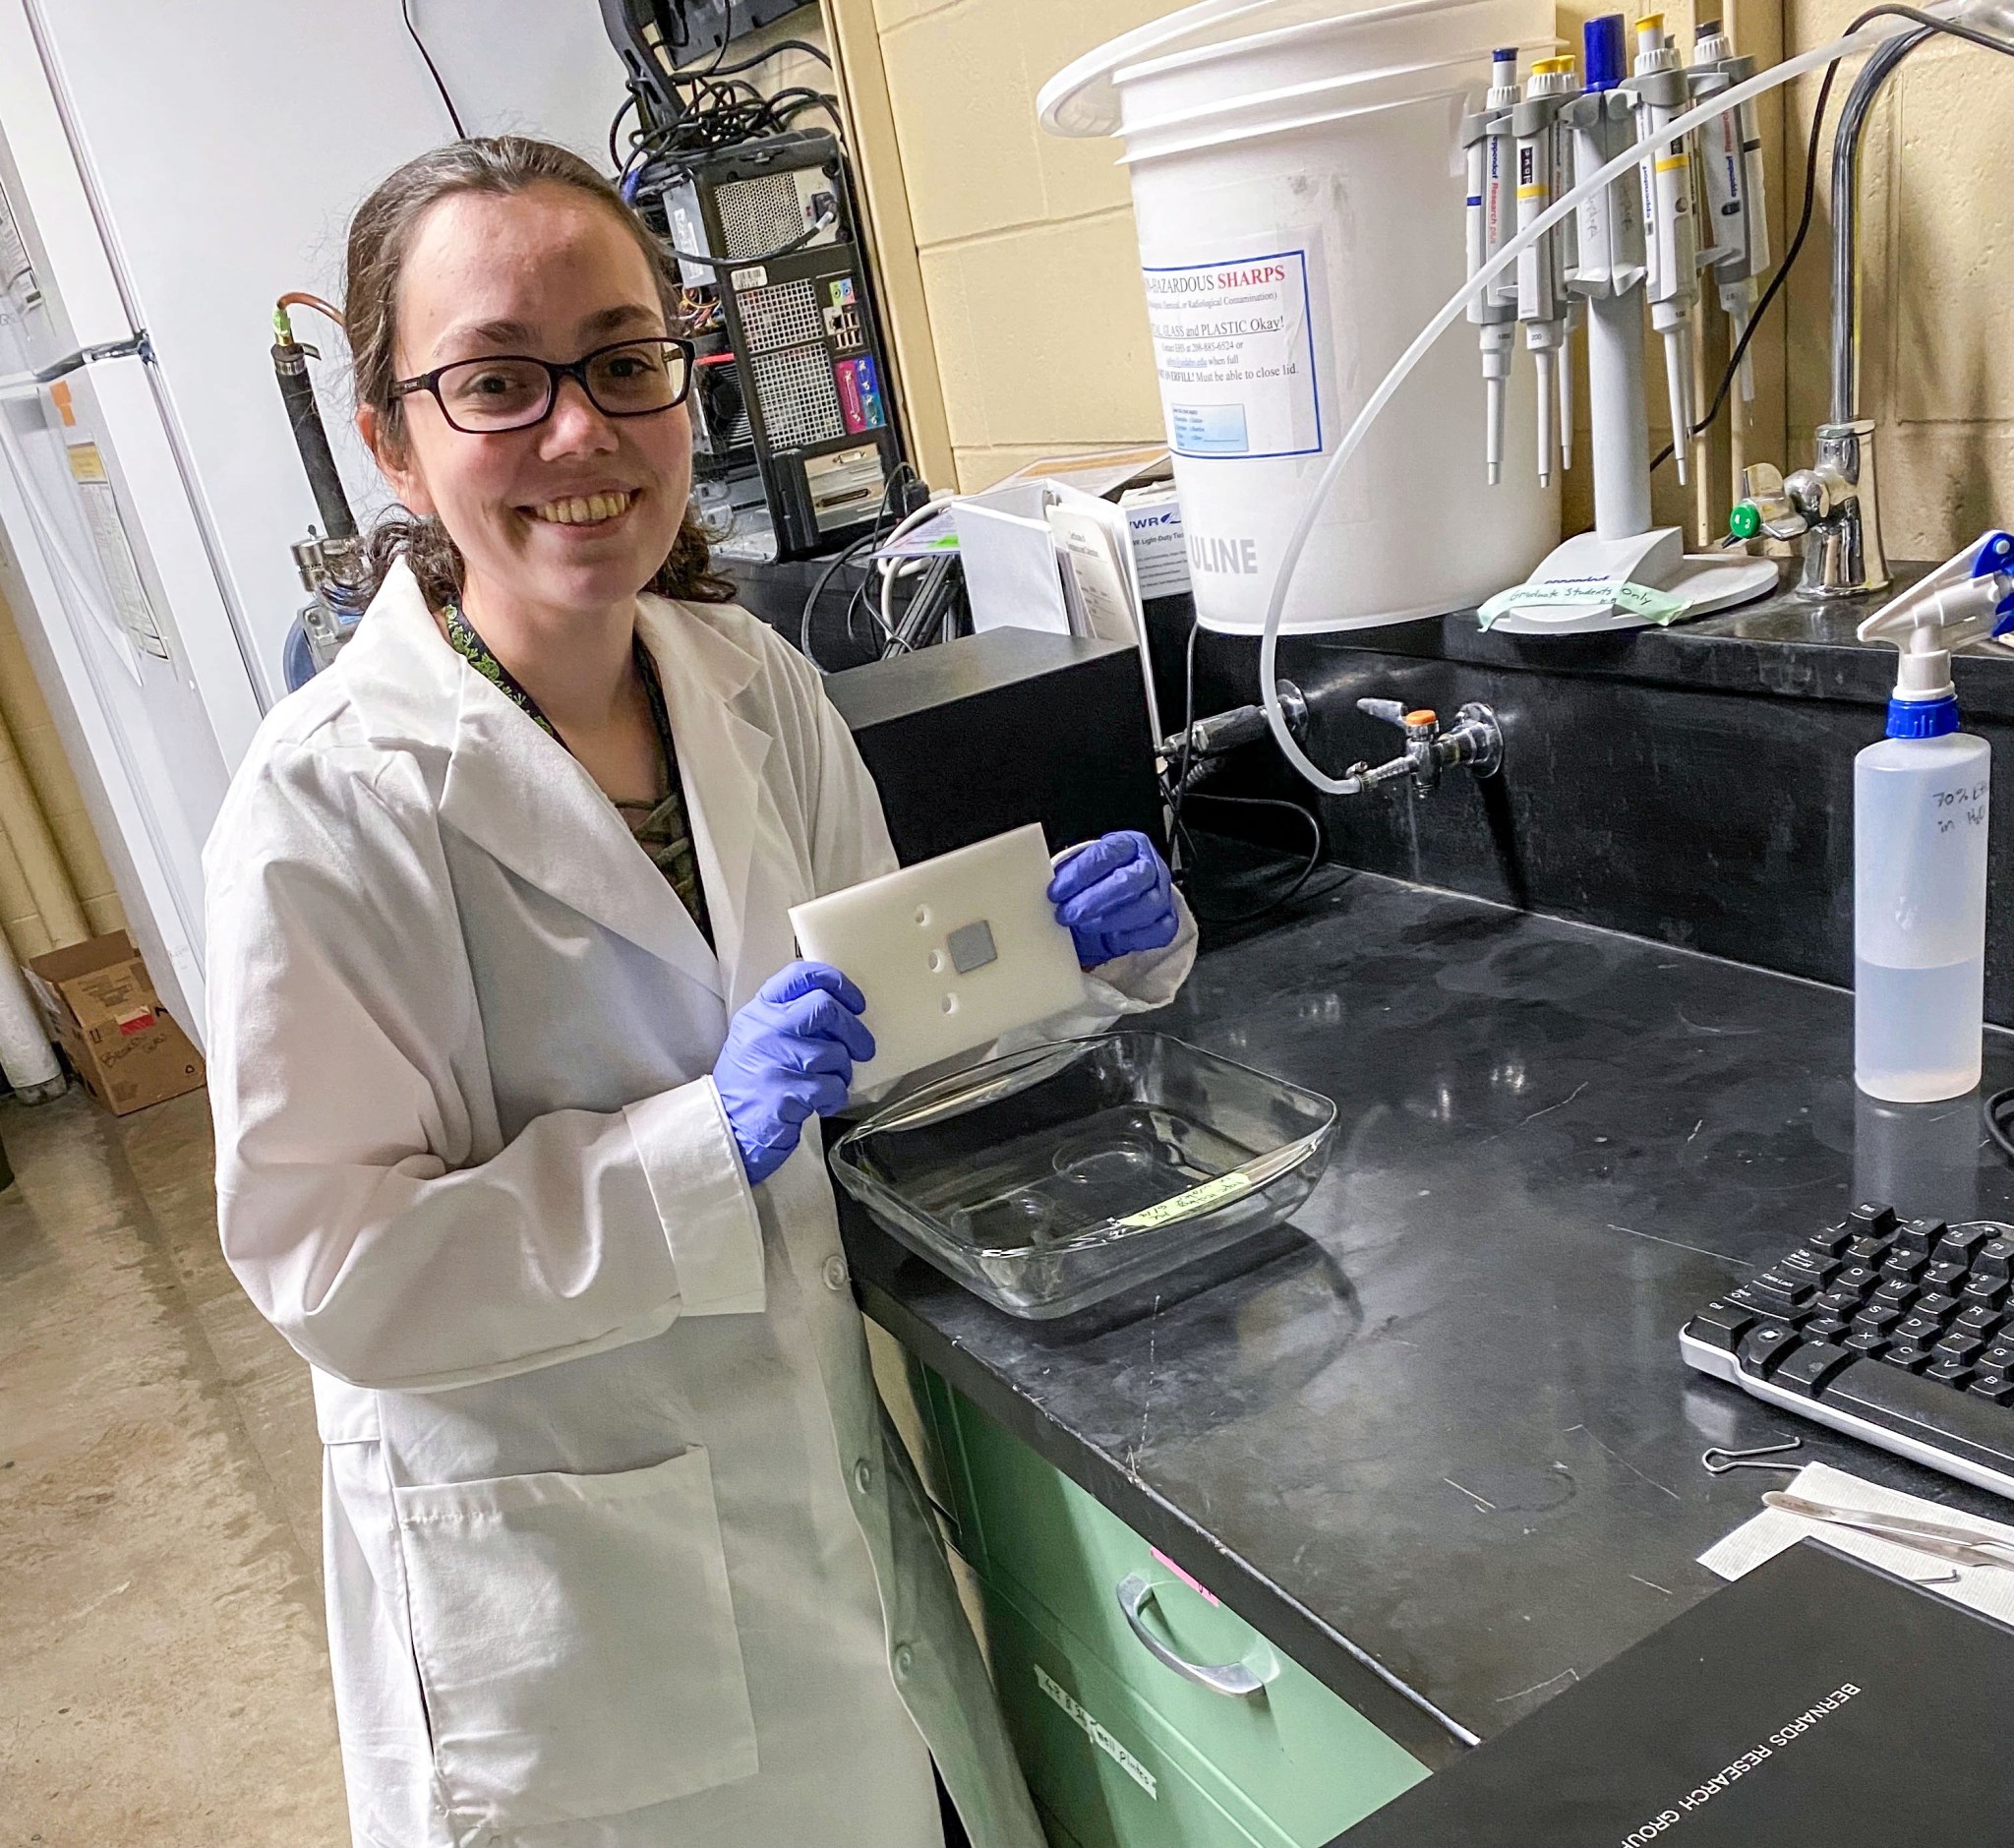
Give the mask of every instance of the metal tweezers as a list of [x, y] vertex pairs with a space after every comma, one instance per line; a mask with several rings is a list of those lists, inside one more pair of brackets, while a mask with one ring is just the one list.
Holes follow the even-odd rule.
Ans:
[[2014, 1570], [2014, 1542], [1978, 1530], [1870, 1510], [1843, 1507], [1811, 1501], [1789, 1493], [1770, 1491], [1761, 1496], [1766, 1506], [1804, 1519], [1847, 1526], [1956, 1564]]

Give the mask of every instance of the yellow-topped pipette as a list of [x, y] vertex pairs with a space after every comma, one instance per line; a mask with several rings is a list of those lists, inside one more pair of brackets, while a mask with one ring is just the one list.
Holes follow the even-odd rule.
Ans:
[[1673, 450], [1680, 483], [1687, 482], [1692, 414], [1689, 317], [1698, 292], [1689, 136], [1672, 137], [1667, 128], [1689, 107], [1689, 87], [1676, 48], [1665, 34], [1662, 14], [1651, 13], [1636, 22], [1636, 57], [1628, 87], [1638, 96], [1638, 139], [1646, 150], [1641, 166], [1647, 266], [1646, 298], [1650, 304], [1652, 328], [1663, 337], [1673, 434]]
[[[1521, 255], [1516, 269], [1517, 318], [1537, 368], [1538, 472], [1541, 483], [1550, 483], [1561, 448], [1558, 416], [1561, 404], [1559, 379], [1569, 331], [1571, 304], [1565, 287], [1570, 218]], [[1560, 111], [1576, 93], [1571, 57], [1554, 57], [1535, 61], [1521, 101], [1511, 113], [1516, 164], [1516, 223], [1521, 232], [1551, 206], [1564, 173]]]

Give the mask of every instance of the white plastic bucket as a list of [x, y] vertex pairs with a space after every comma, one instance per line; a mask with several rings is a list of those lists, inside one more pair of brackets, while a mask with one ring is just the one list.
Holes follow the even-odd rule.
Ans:
[[[1346, 0], [1206, 0], [1082, 58], [1043, 87], [1037, 109], [1052, 133], [1123, 137], [1161, 392], [1200, 620], [1214, 630], [1258, 631], [1285, 539], [1325, 459], [1392, 361], [1460, 284], [1465, 267], [1459, 119], [1487, 86], [1492, 47], [1552, 48], [1551, 0], [1420, 0], [1350, 11]], [[1285, 630], [1360, 628], [1466, 607], [1523, 576], [1559, 538], [1558, 492], [1537, 484], [1532, 372], [1512, 369], [1503, 484], [1484, 484], [1484, 392], [1475, 338], [1456, 328], [1436, 346], [1366, 440], [1312, 534], [1284, 613]]]

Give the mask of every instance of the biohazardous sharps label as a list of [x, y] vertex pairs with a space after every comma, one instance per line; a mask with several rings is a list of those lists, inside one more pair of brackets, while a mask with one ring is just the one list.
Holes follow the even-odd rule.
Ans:
[[1316, 369], [1307, 251], [1296, 249], [1234, 262], [1143, 269], [1156, 367], [1171, 450], [1186, 457], [1254, 459], [1315, 453], [1323, 447], [1323, 410]]

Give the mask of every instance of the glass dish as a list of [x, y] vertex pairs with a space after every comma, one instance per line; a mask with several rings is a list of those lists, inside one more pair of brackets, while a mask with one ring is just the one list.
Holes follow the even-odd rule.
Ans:
[[1337, 1113], [1332, 1101], [1156, 1032], [1135, 1031], [1043, 1044], [955, 1074], [879, 1110], [841, 1138], [830, 1157], [836, 1179], [897, 1239], [992, 1304], [1017, 1317], [1042, 1319], [1068, 1314], [1278, 1223], [1304, 1202], [1326, 1165]]

